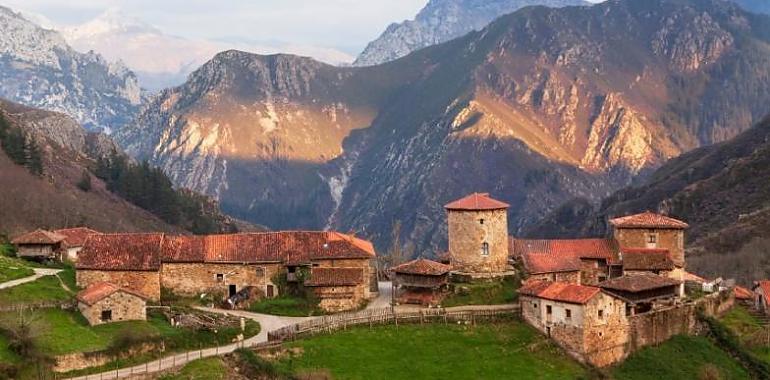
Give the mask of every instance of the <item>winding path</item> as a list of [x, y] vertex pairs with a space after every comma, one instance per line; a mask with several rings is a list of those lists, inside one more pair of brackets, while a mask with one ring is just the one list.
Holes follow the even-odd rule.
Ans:
[[0, 283], [0, 289], [4, 289], [13, 287], [27, 283], [32, 282], [42, 277], [47, 276], [53, 276], [57, 274], [63, 270], [59, 269], [39, 268], [32, 268], [35, 273], [34, 275], [10, 281], [4, 283]]

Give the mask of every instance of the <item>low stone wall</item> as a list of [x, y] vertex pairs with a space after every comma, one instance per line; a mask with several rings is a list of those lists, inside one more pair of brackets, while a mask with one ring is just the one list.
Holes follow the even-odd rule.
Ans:
[[734, 297], [732, 291], [726, 291], [705, 296], [695, 302], [673, 306], [629, 317], [629, 345], [628, 350], [629, 354], [645, 346], [660, 344], [675, 335], [684, 334], [692, 334], [696, 332], [697, 322], [697, 309], [701, 307], [705, 314], [711, 316], [718, 316], [731, 308], [734, 304]]
[[[56, 363], [53, 370], [59, 373], [66, 372], [104, 365], [115, 360], [117, 355], [104, 351], [98, 351], [96, 352], [84, 353], [80, 352], [56, 356], [54, 359]], [[122, 352], [118, 356], [123, 358], [161, 350], [161, 343], [146, 343]]]

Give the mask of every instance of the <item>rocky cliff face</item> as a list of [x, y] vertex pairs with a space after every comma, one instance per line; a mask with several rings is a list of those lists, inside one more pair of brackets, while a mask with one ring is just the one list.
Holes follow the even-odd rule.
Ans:
[[198, 70], [184, 86], [164, 92], [143, 112], [137, 122], [117, 133], [118, 142], [138, 158], [146, 158], [164, 168], [176, 182], [216, 196], [227, 212], [275, 228], [331, 228], [356, 231], [374, 240], [381, 250], [391, 244], [390, 232], [395, 222], [401, 223], [402, 241], [412, 253], [429, 255], [445, 248], [445, 218], [442, 205], [471, 191], [487, 191], [511, 204], [509, 227], [516, 235], [568, 200], [580, 196], [594, 202], [686, 151], [733, 137], [764, 114], [770, 97], [770, 37], [767, 31], [768, 18], [750, 14], [724, 1], [613, 1], [591, 7], [552, 9], [540, 7], [522, 9], [462, 38], [415, 52], [391, 64], [360, 68], [337, 68], [292, 56], [260, 56], [237, 52], [224, 52]]
[[354, 62], [354, 66], [370, 66], [388, 62], [407, 55], [412, 52], [426, 47], [445, 42], [464, 35], [475, 30], [481, 30], [493, 20], [501, 16], [515, 11], [523, 7], [539, 5], [553, 7], [558, 7], [591, 4], [582, 0], [432, 0], [417, 14], [416, 19], [392, 24], [375, 40], [370, 43]]
[[88, 129], [102, 129], [108, 132], [121, 126], [133, 118], [141, 102], [141, 93], [136, 77], [121, 64], [109, 63], [95, 53], [81, 54], [70, 48], [58, 33], [44, 29], [28, 21], [19, 14], [0, 6], [0, 96], [27, 105], [68, 114]]

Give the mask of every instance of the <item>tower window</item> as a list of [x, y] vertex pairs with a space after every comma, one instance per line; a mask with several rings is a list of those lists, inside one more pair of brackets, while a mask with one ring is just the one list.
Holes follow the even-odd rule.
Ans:
[[482, 217], [482, 219], [479, 219], [479, 223], [482, 225], [483, 225], [485, 221]]
[[485, 242], [482, 244], [482, 248], [481, 252], [482, 256], [489, 256], [489, 243]]
[[658, 235], [655, 233], [648, 233], [646, 237], [646, 244], [648, 248], [654, 248], [657, 246], [658, 240]]

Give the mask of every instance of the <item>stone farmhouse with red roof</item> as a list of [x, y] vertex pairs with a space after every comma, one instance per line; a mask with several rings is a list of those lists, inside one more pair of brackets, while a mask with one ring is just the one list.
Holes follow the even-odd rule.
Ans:
[[84, 245], [87, 238], [91, 235], [101, 233], [97, 231], [86, 227], [74, 227], [76, 228], [71, 228], [55, 230], [53, 232], [65, 237], [64, 241], [64, 245], [62, 253], [63, 258], [69, 261], [76, 262], [78, 254]]
[[589, 362], [594, 365], [601, 367], [614, 363], [625, 355], [625, 348], [629, 338], [629, 326], [626, 316], [626, 302], [596, 287], [579, 285], [574, 283], [542, 281], [530, 281], [519, 289], [520, 301], [523, 319], [556, 341], [569, 353], [580, 360]]
[[530, 278], [553, 281], [563, 281], [595, 286], [607, 280], [623, 276], [632, 276], [650, 273], [670, 278], [679, 282], [677, 293], [683, 296], [686, 273], [684, 251], [684, 232], [688, 225], [681, 221], [655, 213], [646, 212], [639, 214], [612, 219], [613, 235], [609, 238], [550, 240], [511, 239], [512, 256], [520, 262]]
[[61, 254], [65, 237], [63, 235], [40, 229], [12, 238], [11, 242], [16, 248], [18, 257], [40, 260], [61, 260]]
[[329, 311], [349, 310], [357, 307], [376, 293], [375, 272], [371, 265], [376, 253], [371, 243], [353, 236], [336, 232], [315, 232], [290, 231], [200, 236], [176, 236], [160, 234], [106, 234], [89, 236], [79, 256], [77, 267], [77, 283], [83, 287], [105, 281], [136, 291], [154, 301], [160, 300], [161, 289], [183, 296], [217, 295], [228, 299], [245, 289], [254, 290], [263, 297], [277, 297], [279, 292], [276, 280], [278, 274], [284, 275], [289, 283], [303, 283], [319, 297], [321, 307]]

